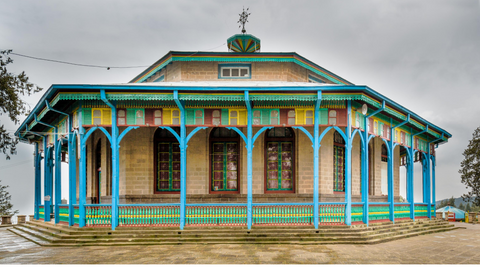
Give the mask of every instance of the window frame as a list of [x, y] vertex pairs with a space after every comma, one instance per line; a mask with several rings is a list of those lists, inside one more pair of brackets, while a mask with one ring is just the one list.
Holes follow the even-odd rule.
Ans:
[[[267, 137], [269, 130], [266, 131], [264, 137], [264, 194], [277, 193], [296, 193], [296, 165], [295, 146], [296, 148], [295, 141], [296, 143], [295, 137], [295, 133], [292, 128], [288, 127], [293, 135], [292, 137]], [[292, 175], [292, 186], [291, 190], [282, 190], [281, 188], [278, 190], [267, 190], [268, 174], [268, 142], [290, 142], [292, 145], [291, 154], [292, 152], [292, 163], [291, 167]], [[280, 180], [280, 186], [281, 184], [281, 178]], [[283, 128], [282, 126], [278, 128]]]
[[[251, 64], [244, 63], [242, 64], [235, 64], [231, 63], [233, 64], [218, 64], [218, 79], [251, 79], [252, 74], [251, 70], [252, 72]], [[231, 70], [237, 68], [239, 69], [239, 75], [240, 75], [240, 69], [247, 69], [248, 71], [248, 76], [228, 76], [223, 76], [223, 70], [225, 69], [229, 69]]]
[[[240, 134], [235, 137], [213, 137], [214, 132], [218, 129], [224, 127], [216, 127], [211, 130], [208, 141], [209, 145], [209, 156], [211, 156], [208, 161], [209, 171], [208, 182], [209, 180], [208, 189], [208, 194], [239, 194], [241, 189], [241, 162], [242, 154], [240, 144]], [[216, 191], [212, 190], [213, 188], [213, 148], [213, 144], [221, 142], [225, 143], [232, 142], [237, 143], [237, 156], [238, 154], [237, 163], [237, 191], [230, 191], [226, 190]], [[223, 180], [226, 181], [226, 179]]]
[[[171, 146], [173, 151], [173, 144], [179, 144], [178, 140], [175, 138], [173, 134], [171, 135], [174, 137], [164, 137], [156, 136], [156, 133], [154, 136], [154, 177], [153, 186], [154, 194], [180, 194], [180, 188], [177, 192], [176, 190], [160, 191], [156, 188], [158, 188], [157, 184], [158, 180], [158, 144], [161, 143], [169, 143]], [[173, 174], [169, 180], [169, 184], [173, 185]], [[179, 134], [180, 129], [179, 131], [178, 127], [173, 129]], [[180, 160], [180, 171], [182, 165]], [[173, 163], [173, 160], [170, 160], [169, 163]], [[172, 151], [172, 156], [169, 158], [173, 158], [173, 153]], [[172, 175], [173, 173], [173, 166], [171, 170], [172, 171]], [[164, 130], [168, 132], [170, 131]], [[159, 130], [158, 128], [157, 131]]]
[[[346, 164], [345, 160], [346, 154], [346, 150], [345, 141], [338, 132], [339, 131], [335, 131], [333, 135], [333, 184], [333, 193], [336, 194], [344, 194], [345, 192], [345, 184], [346, 178], [345, 174], [346, 168]], [[335, 174], [337, 170], [335, 162], [335, 149], [337, 148], [343, 148], [343, 191], [337, 190], [335, 189], [336, 183]], [[339, 143], [335, 142], [335, 133], [338, 133], [338, 136], [340, 136], [344, 142], [344, 144]]]

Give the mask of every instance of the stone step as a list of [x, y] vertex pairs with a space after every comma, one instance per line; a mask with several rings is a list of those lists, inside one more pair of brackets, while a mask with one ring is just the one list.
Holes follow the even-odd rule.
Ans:
[[37, 244], [41, 246], [45, 246], [50, 244], [50, 242], [46, 240], [43, 236], [33, 232], [28, 232], [24, 230], [18, 228], [18, 226], [13, 226], [7, 229], [7, 230], [19, 236]]

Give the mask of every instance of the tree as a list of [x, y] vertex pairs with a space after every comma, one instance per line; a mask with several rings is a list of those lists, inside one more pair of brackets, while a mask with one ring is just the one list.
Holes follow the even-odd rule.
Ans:
[[465, 211], [470, 212], [471, 211], [471, 207], [470, 203], [467, 203], [466, 208], [465, 206]]
[[460, 203], [459, 207], [458, 208], [458, 209], [465, 210], [465, 205], [464, 207], [463, 203]]
[[480, 205], [480, 126], [474, 131], [472, 140], [470, 140], [468, 145], [463, 154], [464, 159], [461, 163], [461, 169], [458, 171], [461, 175], [461, 182], [466, 185], [466, 189], [470, 191], [462, 196], [462, 198], [466, 199], [468, 202], [473, 201], [475, 205]]
[[13, 206], [10, 201], [11, 200], [11, 196], [6, 189], [10, 186], [5, 186], [1, 185], [1, 179], [0, 181], [0, 216], [3, 215], [12, 215], [18, 213], [18, 210], [12, 211]]
[[448, 204], [449, 205], [453, 207], [457, 207], [455, 205], [455, 200], [453, 196], [449, 199]]
[[[11, 53], [11, 50], [5, 50], [0, 52], [0, 115], [7, 114], [10, 119], [14, 124], [18, 124], [20, 121], [20, 116], [28, 113], [27, 105], [21, 98], [21, 96], [30, 95], [43, 89], [29, 82], [25, 72], [16, 75], [7, 71], [7, 65], [14, 61], [7, 55]], [[10, 155], [16, 154], [16, 147], [18, 140], [5, 129], [4, 125], [0, 125], [0, 150], [5, 154], [7, 159], [10, 159]]]

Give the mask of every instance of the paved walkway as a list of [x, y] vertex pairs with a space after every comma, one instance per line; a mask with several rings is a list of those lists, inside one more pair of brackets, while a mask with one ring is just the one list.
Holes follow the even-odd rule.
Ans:
[[10, 232], [4, 228], [0, 228], [0, 264], [170, 264], [318, 264], [480, 264], [480, 224], [474, 225], [456, 222], [456, 226], [467, 228], [446, 232], [426, 235], [373, 245], [251, 245], [247, 244], [235, 245], [200, 245], [152, 246], [118, 247], [77, 247], [67, 248], [41, 247]]

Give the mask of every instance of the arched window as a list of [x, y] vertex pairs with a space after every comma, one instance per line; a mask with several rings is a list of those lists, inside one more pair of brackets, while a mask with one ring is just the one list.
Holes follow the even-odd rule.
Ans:
[[[155, 180], [154, 193], [178, 193], [180, 190], [180, 149], [179, 144], [174, 135], [167, 130], [158, 128], [156, 131], [154, 137], [154, 156]], [[180, 134], [180, 129], [177, 127], [173, 127], [174, 131]]]
[[329, 120], [328, 124], [331, 125], [336, 125], [337, 123], [337, 112], [334, 110], [330, 110], [329, 113]]
[[381, 191], [382, 195], [388, 195], [388, 150], [385, 144], [386, 143], [382, 143], [381, 150]]
[[291, 193], [295, 192], [295, 169], [294, 146], [295, 148], [294, 131], [290, 128], [276, 127], [267, 131], [265, 138], [265, 165], [266, 169], [265, 174], [265, 189], [266, 193], [272, 192]]
[[210, 134], [210, 179], [210, 193], [239, 193], [239, 185], [238, 181], [239, 177], [239, 136], [235, 131], [224, 128], [214, 128]]
[[345, 192], [345, 142], [342, 136], [336, 130], [334, 133], [334, 142], [333, 151], [334, 149], [333, 157], [333, 161], [334, 170], [333, 172], [334, 186], [333, 188], [334, 192]]

